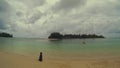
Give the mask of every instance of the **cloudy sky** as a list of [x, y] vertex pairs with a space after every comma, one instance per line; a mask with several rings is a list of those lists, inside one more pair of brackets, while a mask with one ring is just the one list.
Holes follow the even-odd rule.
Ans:
[[93, 33], [106, 35], [113, 36], [120, 36], [120, 0], [0, 0], [0, 31], [12, 33], [15, 37], [46, 37], [52, 32], [60, 32], [64, 34], [69, 33], [76, 33], [74, 34], [82, 33], [80, 34], [87, 33]]

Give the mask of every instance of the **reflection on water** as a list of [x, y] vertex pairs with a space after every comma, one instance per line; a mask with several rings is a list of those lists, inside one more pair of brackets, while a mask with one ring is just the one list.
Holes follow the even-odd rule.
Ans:
[[50, 58], [63, 58], [63, 57], [68, 59], [75, 58], [89, 58], [102, 57], [115, 56], [119, 56], [120, 50], [120, 39], [94, 39], [96, 40], [91, 39], [85, 40], [86, 42], [86, 44], [82, 44], [83, 40], [78, 39], [74, 40], [66, 40], [56, 41], [52, 41], [40, 39], [32, 39], [16, 38], [0, 38], [0, 51], [8, 52], [12, 53], [16, 53], [22, 55], [31, 56], [39, 54], [40, 51], [41, 53], [41, 51], [45, 53], [46, 53], [46, 55]]

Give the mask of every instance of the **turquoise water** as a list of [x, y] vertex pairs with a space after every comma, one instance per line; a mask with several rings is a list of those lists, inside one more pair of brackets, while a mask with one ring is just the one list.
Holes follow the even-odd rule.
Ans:
[[0, 51], [3, 52], [13, 53], [26, 56], [38, 56], [39, 54], [39, 52], [43, 52], [44, 55], [50, 59], [78, 59], [95, 58], [105, 58], [120, 57], [120, 39], [111, 39], [113, 38], [105, 39], [86, 39], [86, 44], [83, 44], [83, 40], [78, 39], [74, 40], [68, 40], [54, 41], [50, 41], [46, 39], [33, 39], [17, 38], [0, 38]]

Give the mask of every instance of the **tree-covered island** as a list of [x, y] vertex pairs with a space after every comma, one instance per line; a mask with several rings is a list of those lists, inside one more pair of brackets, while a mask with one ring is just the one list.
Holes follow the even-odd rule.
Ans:
[[101, 35], [91, 34], [64, 34], [64, 35], [58, 32], [53, 32], [53, 34], [52, 32], [48, 38], [49, 39], [55, 39], [59, 40], [64, 39], [84, 39], [97, 38], [105, 38], [105, 37]]
[[14, 35], [3, 32], [0, 32], [0, 37], [3, 37], [12, 38], [13, 36]]

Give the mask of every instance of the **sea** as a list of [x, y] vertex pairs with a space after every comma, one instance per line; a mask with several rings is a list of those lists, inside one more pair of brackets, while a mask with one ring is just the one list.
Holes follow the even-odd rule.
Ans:
[[0, 52], [12, 53], [15, 54], [31, 57], [36, 57], [36, 58], [38, 57], [40, 52], [41, 52], [43, 53], [43, 57], [45, 57], [44, 60], [45, 58], [49, 59], [66, 60], [83, 60], [88, 59], [86, 60], [91, 59], [103, 59], [116, 58], [120, 57], [120, 38], [113, 38], [97, 39], [67, 39], [56, 41], [51, 41], [47, 39], [33, 38], [0, 38]]

